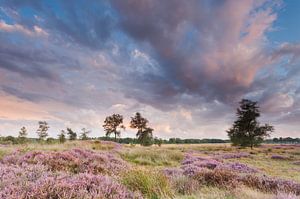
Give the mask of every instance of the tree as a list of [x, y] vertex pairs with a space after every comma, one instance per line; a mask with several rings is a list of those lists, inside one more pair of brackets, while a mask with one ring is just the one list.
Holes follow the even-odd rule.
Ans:
[[161, 146], [163, 142], [164, 141], [160, 138], [155, 137], [154, 140], [154, 144], [158, 145], [160, 148]]
[[64, 143], [66, 141], [66, 137], [65, 134], [66, 134], [64, 130], [61, 130], [61, 132], [58, 136], [59, 140], [60, 143]]
[[113, 115], [106, 117], [103, 127], [106, 133], [106, 135], [107, 137], [114, 133], [115, 137], [115, 141], [117, 140], [117, 136], [120, 137], [120, 133], [121, 133], [120, 129], [125, 129], [125, 126], [123, 124], [123, 116], [119, 114], [113, 114]]
[[20, 142], [20, 143], [24, 143], [28, 134], [27, 135], [27, 131], [25, 127], [22, 127], [19, 132], [18, 138]]
[[140, 144], [144, 146], [148, 146], [152, 145], [153, 141], [153, 129], [148, 127], [147, 128], [148, 121], [145, 117], [144, 119], [138, 111], [134, 117], [131, 117], [130, 127], [138, 130], [136, 135]]
[[77, 138], [77, 133], [72, 130], [71, 128], [67, 128], [67, 133], [69, 137], [69, 140], [76, 140]]
[[87, 130], [86, 128], [82, 128], [82, 131], [80, 136], [81, 140], [88, 140], [89, 139], [88, 134], [92, 131]]
[[273, 126], [266, 124], [260, 127], [260, 123], [256, 120], [260, 115], [259, 106], [258, 108], [257, 102], [254, 102], [250, 100], [244, 99], [243, 99], [239, 102], [240, 106], [237, 110], [237, 119], [234, 123], [232, 127], [227, 131], [227, 133], [233, 145], [237, 145], [245, 147], [249, 146], [252, 148], [258, 145], [263, 141], [265, 137], [269, 136], [269, 132], [271, 132], [274, 130]]
[[40, 140], [44, 140], [48, 135], [47, 130], [48, 132], [49, 127], [48, 123], [45, 121], [39, 121], [39, 128], [37, 129], [37, 133]]

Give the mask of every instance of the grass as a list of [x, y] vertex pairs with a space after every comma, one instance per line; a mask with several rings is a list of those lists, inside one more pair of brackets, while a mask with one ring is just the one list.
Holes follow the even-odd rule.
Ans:
[[122, 158], [129, 162], [133, 163], [137, 165], [152, 166], [178, 166], [183, 158], [183, 153], [179, 151], [175, 150], [169, 150], [165, 148], [153, 147], [146, 147], [148, 148], [138, 146], [133, 148], [128, 148], [120, 152]]
[[165, 198], [173, 198], [174, 194], [172, 188], [171, 190], [171, 185], [165, 175], [157, 171], [152, 171], [140, 169], [134, 169], [127, 173], [123, 174], [122, 179], [122, 183], [131, 190], [134, 191], [140, 191], [143, 195], [144, 197], [152, 199]]
[[[259, 169], [262, 173], [268, 176], [272, 176], [284, 179], [290, 179], [300, 183], [300, 166], [293, 163], [300, 160], [300, 147], [294, 147], [278, 148], [273, 145], [266, 145], [252, 150], [248, 148], [241, 149], [233, 147], [228, 144], [177, 144], [162, 145], [161, 147], [155, 146], [148, 147], [124, 145], [121, 150], [114, 150], [114, 144], [91, 141], [69, 141], [63, 144], [45, 144], [35, 143], [19, 145], [0, 145], [0, 159], [6, 155], [16, 150], [27, 151], [39, 150], [46, 151], [59, 151], [77, 148], [87, 149], [95, 151], [108, 151], [118, 155], [130, 164], [132, 168], [130, 171], [121, 175], [119, 179], [121, 183], [133, 191], [140, 191], [145, 198], [153, 199], [160, 198], [193, 199], [249, 199], [253, 198], [258, 199], [270, 199], [275, 197], [275, 194], [266, 193], [246, 187], [241, 187], [229, 189], [225, 187], [219, 187], [208, 185], [202, 185], [198, 188], [194, 190], [189, 186], [191, 182], [184, 178], [178, 179], [175, 185], [171, 183], [169, 179], [164, 176], [160, 170], [164, 168], [179, 167], [186, 152], [192, 151], [202, 156], [220, 155], [228, 153], [247, 152], [251, 154], [250, 157], [245, 157], [237, 159], [227, 159], [222, 161], [229, 162], [240, 162]], [[284, 160], [271, 159], [271, 155], [280, 155], [289, 158]]]

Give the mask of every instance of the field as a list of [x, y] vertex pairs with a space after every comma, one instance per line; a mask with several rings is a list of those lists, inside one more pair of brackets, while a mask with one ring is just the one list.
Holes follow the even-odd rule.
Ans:
[[292, 199], [299, 198], [300, 192], [300, 145], [265, 145], [252, 149], [241, 149], [225, 144], [168, 145], [145, 147], [137, 145], [121, 145], [113, 142], [101, 141], [70, 141], [63, 144], [44, 144], [0, 145], [0, 198], [125, 198], [149, 198], [154, 199], [159, 198], [194, 199], [219, 199], [224, 198], [231, 199], [250, 198], [261, 199]]

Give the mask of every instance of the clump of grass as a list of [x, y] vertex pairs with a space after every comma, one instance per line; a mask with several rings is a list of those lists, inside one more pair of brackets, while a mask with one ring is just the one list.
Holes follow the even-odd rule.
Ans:
[[187, 176], [181, 175], [172, 178], [172, 186], [178, 194], [186, 195], [190, 195], [194, 193], [198, 190], [200, 186], [198, 181]]
[[136, 169], [137, 170], [132, 170], [123, 174], [121, 178], [122, 183], [129, 189], [132, 191], [137, 191], [141, 193], [146, 198], [152, 199], [165, 198], [173, 198], [174, 195], [170, 182], [166, 176], [159, 172]]
[[98, 141], [94, 141], [96, 142], [92, 143], [92, 145], [91, 145], [93, 150], [111, 150], [115, 148], [115, 147], [112, 143], [108, 143], [107, 145], [107, 143], [103, 143]]
[[121, 151], [121, 157], [127, 161], [140, 165], [159, 166], [174, 166], [179, 165], [179, 164], [183, 158], [183, 154], [181, 152], [177, 151], [170, 150], [164, 149], [156, 149], [154, 148], [148, 149], [135, 148], [127, 151]]

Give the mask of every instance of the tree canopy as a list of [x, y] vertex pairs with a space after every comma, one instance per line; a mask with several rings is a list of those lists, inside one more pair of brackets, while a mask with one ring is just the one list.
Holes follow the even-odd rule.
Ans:
[[228, 135], [233, 145], [237, 145], [245, 147], [250, 146], [251, 148], [258, 145], [263, 141], [265, 137], [269, 136], [269, 132], [271, 132], [275, 129], [271, 126], [267, 124], [261, 126], [257, 119], [260, 115], [259, 107], [256, 102], [247, 99], [243, 99], [239, 102], [240, 106], [237, 110], [236, 114], [237, 118], [233, 125], [227, 132]]
[[134, 117], [131, 117], [130, 127], [138, 130], [136, 135], [140, 144], [144, 146], [148, 146], [152, 145], [153, 141], [153, 129], [148, 127], [148, 121], [145, 117], [144, 119], [138, 111]]
[[39, 121], [39, 128], [37, 129], [37, 133], [40, 140], [44, 140], [48, 135], [47, 130], [48, 132], [49, 127], [48, 123], [45, 121]]
[[124, 129], [125, 129], [125, 126], [123, 124], [123, 116], [119, 114], [113, 114], [113, 115], [106, 117], [105, 121], [104, 122], [103, 127], [106, 133], [107, 138], [108, 137], [112, 134], [114, 134], [115, 138], [115, 142], [117, 139], [117, 137], [120, 137], [121, 131], [119, 130]]
[[72, 130], [71, 128], [67, 128], [67, 133], [69, 137], [69, 140], [76, 140], [77, 138], [77, 133]]
[[21, 143], [23, 143], [25, 141], [28, 134], [27, 135], [27, 130], [24, 126], [20, 129], [18, 137]]

